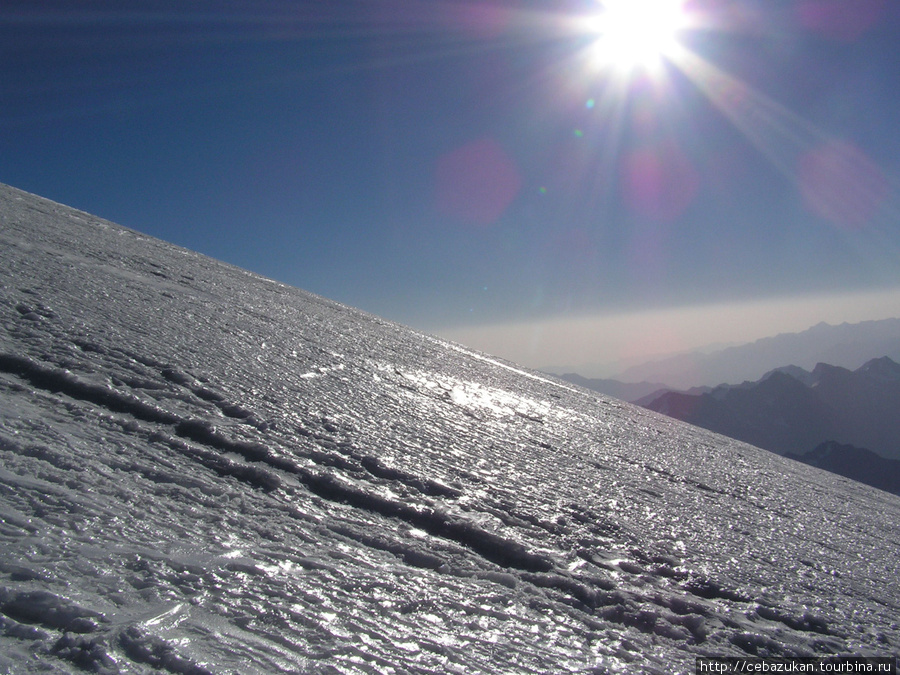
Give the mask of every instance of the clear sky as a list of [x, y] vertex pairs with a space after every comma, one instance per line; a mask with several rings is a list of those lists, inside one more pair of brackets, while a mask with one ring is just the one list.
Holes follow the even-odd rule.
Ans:
[[0, 181], [394, 320], [535, 366], [602, 364], [719, 341], [740, 342], [817, 323], [900, 316], [900, 4], [893, 0], [649, 0], [509, 0], [284, 0], [4, 1], [0, 7]]

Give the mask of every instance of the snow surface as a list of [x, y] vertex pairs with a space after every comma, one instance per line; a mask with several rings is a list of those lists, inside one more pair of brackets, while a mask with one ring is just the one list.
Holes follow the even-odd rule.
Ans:
[[688, 673], [697, 655], [894, 655], [899, 649], [900, 498], [419, 333], [7, 187], [0, 189], [0, 672], [203, 673]]

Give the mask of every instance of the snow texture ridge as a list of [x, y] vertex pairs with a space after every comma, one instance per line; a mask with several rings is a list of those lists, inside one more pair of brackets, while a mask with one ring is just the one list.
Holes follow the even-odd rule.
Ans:
[[900, 600], [895, 584], [900, 564], [900, 498], [418, 333], [5, 186], [0, 188], [0, 672], [198, 673], [689, 673], [697, 655], [894, 655], [900, 643]]

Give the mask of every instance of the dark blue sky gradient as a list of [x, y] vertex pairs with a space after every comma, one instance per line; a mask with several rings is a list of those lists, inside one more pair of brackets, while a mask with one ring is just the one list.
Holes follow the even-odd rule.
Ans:
[[[735, 88], [728, 99], [772, 147], [759, 148], [709, 98], [690, 75], [669, 63], [664, 82], [640, 78], [618, 91], [611, 75], [585, 64], [586, 36], [568, 28], [565, 20], [600, 6], [592, 2], [432, 2], [408, 0], [308, 2], [3, 2], [0, 16], [0, 181], [358, 307], [426, 330], [577, 314], [900, 286], [900, 223], [896, 188], [900, 172], [900, 11], [894, 0], [817, 0], [825, 15], [811, 14], [812, 2], [707, 0], [693, 4], [714, 26], [682, 36], [688, 49], [751, 89]], [[754, 105], [750, 90], [782, 106], [783, 118]], [[828, 157], [838, 157], [855, 176], [827, 170]]]

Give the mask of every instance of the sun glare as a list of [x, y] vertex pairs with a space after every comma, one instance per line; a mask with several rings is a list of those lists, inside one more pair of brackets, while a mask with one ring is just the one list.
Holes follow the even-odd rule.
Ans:
[[592, 48], [599, 64], [622, 73], [630, 72], [636, 69], [654, 69], [675, 48], [677, 35], [687, 24], [687, 17], [682, 0], [606, 0], [600, 13], [591, 20], [593, 32], [597, 33], [597, 39]]

